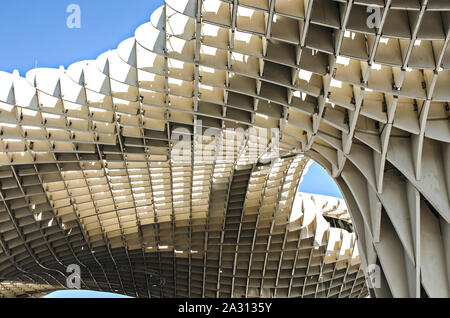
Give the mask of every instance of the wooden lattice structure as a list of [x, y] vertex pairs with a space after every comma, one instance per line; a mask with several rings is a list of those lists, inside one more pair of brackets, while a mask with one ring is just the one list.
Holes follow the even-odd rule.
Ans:
[[[381, 268], [380, 288], [374, 289], [377, 297], [448, 297], [450, 281], [450, 130], [449, 126], [450, 74], [450, 1], [441, 0], [166, 0], [165, 5], [153, 13], [150, 21], [137, 29], [134, 36], [95, 60], [76, 63], [66, 69], [34, 69], [26, 75], [0, 73], [0, 277], [28, 277], [30, 283], [64, 287], [67, 264], [81, 264], [84, 288], [113, 291], [141, 297], [313, 297], [323, 285], [307, 277], [323, 277], [323, 248], [314, 249], [313, 237], [302, 237], [301, 229], [289, 231], [289, 219], [298, 183], [310, 158], [319, 163], [334, 177], [345, 198], [357, 235], [363, 269], [374, 263]], [[365, 290], [362, 274], [350, 260], [331, 282], [326, 296], [357, 297]], [[379, 13], [379, 23], [373, 28], [367, 22], [372, 12]], [[278, 138], [259, 138], [269, 130], [279, 132]], [[186, 150], [181, 161], [174, 154], [181, 145]], [[211, 156], [195, 156], [209, 146]], [[264, 151], [260, 153], [252, 151], [257, 143]], [[155, 272], [165, 278], [162, 285]]]

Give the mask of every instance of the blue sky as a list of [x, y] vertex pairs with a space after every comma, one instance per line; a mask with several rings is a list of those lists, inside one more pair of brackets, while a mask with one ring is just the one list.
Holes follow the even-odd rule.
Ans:
[[341, 193], [337, 185], [333, 179], [328, 175], [327, 171], [318, 164], [314, 163], [309, 169], [302, 182], [299, 188], [299, 191], [302, 192], [314, 194], [319, 194], [331, 196], [341, 198], [343, 198]]
[[125, 296], [117, 294], [90, 291], [78, 290], [66, 290], [62, 291], [58, 291], [51, 294], [43, 298], [84, 298], [82, 299], [89, 298], [91, 299], [96, 298], [133, 298], [131, 297]]
[[[67, 67], [78, 60], [95, 59], [102, 53], [110, 49], [115, 49], [117, 45], [127, 38], [133, 36], [136, 28], [149, 20], [151, 13], [157, 8], [163, 4], [163, 0], [133, 0], [124, 1], [112, 0], [16, 0], [12, 1], [0, 1], [0, 71], [12, 72], [16, 68], [24, 77], [27, 71], [37, 66], [57, 68], [61, 65]], [[317, 164], [313, 164], [299, 189], [303, 192], [342, 197], [339, 190], [334, 182], [328, 175], [326, 171]], [[70, 14], [66, 10], [70, 4], [77, 4], [81, 9], [81, 29], [69, 29], [66, 23]], [[55, 295], [62, 297], [111, 297], [108, 295], [87, 293], [66, 291]]]
[[[103, 0], [15, 0], [13, 1], [0, 1], [0, 70], [10, 72], [17, 68], [22, 75], [35, 66], [36, 60], [39, 67], [57, 67], [61, 65], [68, 66], [74, 62], [87, 59], [94, 59], [102, 53], [110, 49], [115, 49], [120, 42], [133, 35], [136, 28], [149, 20], [150, 15], [155, 9], [163, 4], [163, 0], [135, 0], [129, 1]], [[81, 29], [68, 29], [66, 22], [71, 13], [65, 12], [70, 4], [78, 4], [81, 9]]]

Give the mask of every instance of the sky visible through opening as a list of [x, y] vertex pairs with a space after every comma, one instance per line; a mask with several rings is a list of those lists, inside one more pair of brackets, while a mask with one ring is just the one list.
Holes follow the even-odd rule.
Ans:
[[[44, 67], [57, 68], [62, 65], [66, 68], [73, 63], [83, 60], [94, 60], [101, 54], [111, 49], [115, 49], [123, 40], [133, 36], [137, 27], [149, 21], [151, 13], [163, 4], [163, 0], [135, 0], [131, 1], [105, 0], [15, 0], [15, 1], [0, 1], [0, 71], [11, 72], [18, 70], [21, 76], [25, 76], [27, 71], [36, 67]], [[315, 163], [310, 168], [299, 188], [300, 192], [327, 195], [342, 198], [340, 191], [334, 181], [322, 167]], [[81, 291], [63, 291], [55, 293], [52, 297], [65, 297], [100, 298], [121, 297], [109, 294]], [[72, 29], [67, 26], [67, 20], [72, 12], [67, 12], [68, 7], [73, 4], [78, 5], [81, 10], [81, 27]]]

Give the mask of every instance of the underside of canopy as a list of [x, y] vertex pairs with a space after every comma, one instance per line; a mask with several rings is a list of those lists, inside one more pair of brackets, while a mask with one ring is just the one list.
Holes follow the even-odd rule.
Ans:
[[[66, 69], [34, 69], [26, 75], [0, 73], [0, 277], [64, 288], [67, 265], [80, 264], [84, 288], [119, 292], [140, 297], [322, 297], [365, 297], [363, 270], [375, 264], [381, 270], [378, 288], [373, 291], [377, 297], [449, 297], [450, 275], [450, 46], [450, 3], [445, 0], [170, 0], [115, 50], [104, 53], [97, 60], [77, 62]], [[298, 185], [310, 158], [323, 166], [335, 179], [344, 195], [357, 236], [340, 264], [341, 242], [331, 251], [338, 256], [328, 262], [329, 233], [317, 241], [317, 222], [291, 226], [290, 217]], [[379, 14], [378, 25], [371, 28], [368, 22], [372, 14]], [[357, 241], [361, 258], [355, 261], [352, 254]]]

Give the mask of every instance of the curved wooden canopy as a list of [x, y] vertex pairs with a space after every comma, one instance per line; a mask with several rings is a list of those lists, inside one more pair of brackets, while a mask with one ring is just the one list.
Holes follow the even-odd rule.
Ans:
[[[66, 69], [34, 69], [26, 75], [0, 73], [0, 277], [27, 277], [43, 284], [63, 286], [66, 265], [81, 264], [85, 288], [116, 291], [141, 297], [264, 297], [315, 296], [324, 288], [328, 296], [357, 297], [365, 290], [362, 270], [348, 259], [343, 268], [325, 263], [324, 241], [314, 246], [314, 230], [304, 237], [301, 229], [289, 231], [289, 220], [297, 186], [310, 157], [322, 165], [335, 178], [345, 198], [357, 233], [363, 269], [374, 263], [381, 268], [381, 287], [374, 290], [377, 297], [448, 297], [450, 281], [450, 130], [449, 126], [450, 74], [450, 4], [445, 0], [232, 0], [167, 0], [164, 6], [154, 12], [149, 22], [138, 28], [134, 36], [95, 60], [76, 63]], [[371, 11], [381, 14], [378, 28], [368, 28], [367, 21]], [[180, 162], [173, 153], [188, 139], [187, 154]], [[259, 138], [267, 129], [280, 131], [277, 139]], [[195, 156], [208, 146], [212, 157]], [[254, 153], [253, 148], [262, 142], [263, 153]]]

